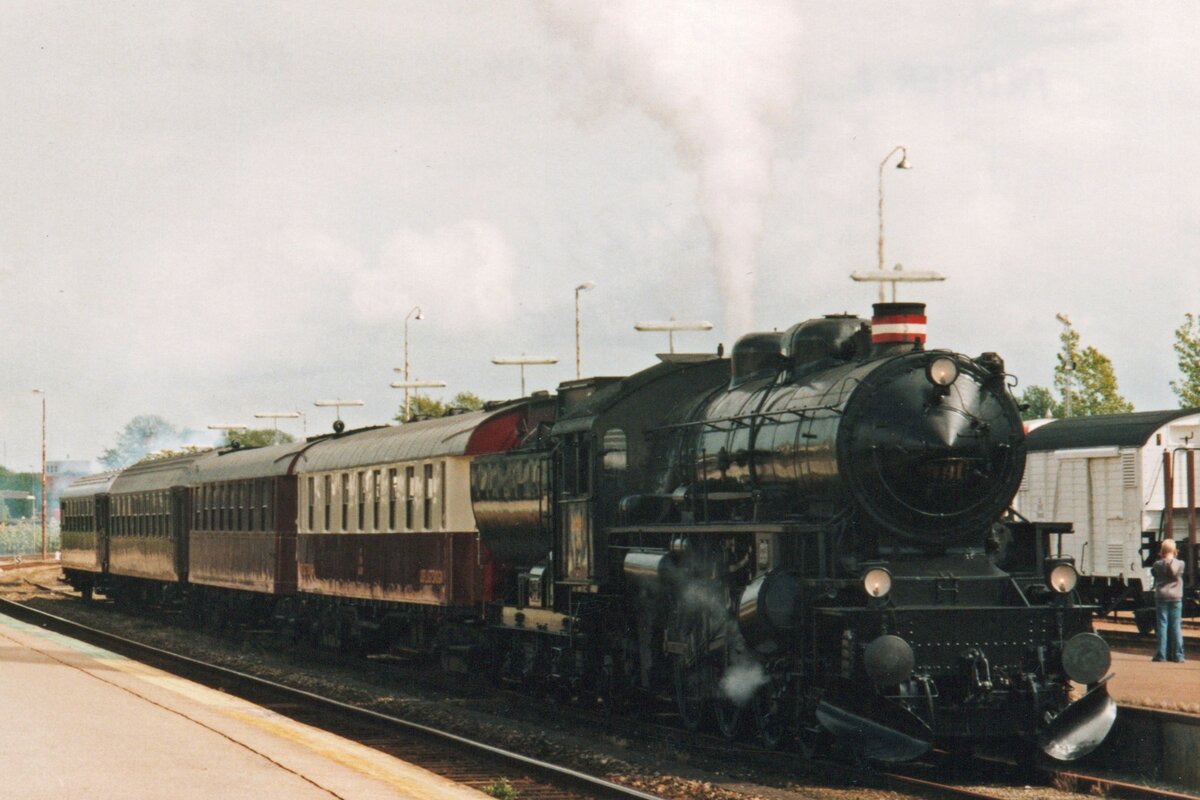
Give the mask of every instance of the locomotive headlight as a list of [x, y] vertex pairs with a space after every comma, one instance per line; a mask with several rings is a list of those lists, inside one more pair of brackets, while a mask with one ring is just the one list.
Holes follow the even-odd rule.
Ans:
[[947, 387], [954, 383], [960, 373], [955, 361], [951, 358], [942, 356], [934, 359], [926, 366], [926, 378], [934, 385], [940, 387]]
[[1078, 582], [1078, 573], [1075, 568], [1073, 558], [1066, 556], [1047, 558], [1044, 562], [1044, 572], [1047, 585], [1054, 591], [1063, 594], [1073, 592]]
[[892, 584], [892, 578], [891, 574], [887, 569], [880, 567], [875, 567], [867, 571], [863, 576], [862, 581], [865, 592], [871, 597], [880, 598], [885, 597], [890, 591]]

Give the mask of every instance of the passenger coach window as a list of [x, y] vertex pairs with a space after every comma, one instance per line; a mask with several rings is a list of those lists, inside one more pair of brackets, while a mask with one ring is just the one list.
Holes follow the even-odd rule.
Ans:
[[307, 528], [311, 531], [314, 525], [315, 505], [315, 477], [309, 476], [307, 480], [307, 506], [308, 510], [307, 519]]
[[332, 477], [328, 475], [324, 477], [324, 525], [323, 530], [327, 532], [330, 528], [331, 520], [332, 488]]
[[424, 502], [423, 525], [424, 529], [428, 530], [432, 528], [433, 495], [434, 493], [433, 470], [434, 468], [432, 464], [424, 464]]
[[341, 492], [342, 506], [341, 529], [343, 531], [347, 530], [349, 521], [350, 484], [350, 473], [343, 473], [341, 476]]
[[388, 470], [388, 526], [389, 530], [394, 530], [396, 525], [396, 507], [398, 495], [398, 470], [394, 468]]
[[271, 529], [274, 525], [273, 514], [272, 491], [272, 482], [269, 480], [264, 480], [260, 482], [260, 499], [261, 507], [260, 530], [266, 531]]
[[360, 532], [365, 529], [365, 511], [367, 503], [367, 473], [358, 471], [357, 476], [358, 491], [357, 524], [357, 528]]
[[381, 470], [375, 470], [372, 475], [373, 509], [373, 517], [372, 526], [373, 530], [378, 531], [380, 527], [380, 505], [382, 489]]
[[255, 519], [257, 508], [257, 490], [258, 488], [257, 481], [249, 481], [248, 486], [247, 519], [247, 530], [252, 531], [256, 530]]
[[414, 526], [415, 516], [415, 467], [406, 467], [406, 489], [405, 512], [405, 525], [407, 530], [412, 530]]

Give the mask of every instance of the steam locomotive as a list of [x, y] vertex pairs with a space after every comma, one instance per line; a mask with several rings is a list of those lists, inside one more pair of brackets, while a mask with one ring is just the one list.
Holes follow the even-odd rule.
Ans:
[[[1100, 745], [1117, 713], [1104, 687], [1111, 659], [1106, 643], [1091, 631], [1092, 609], [1078, 601], [1073, 561], [1049, 550], [1067, 526], [1027, 522], [1007, 512], [1024, 468], [1023, 431], [1000, 357], [925, 350], [924, 305], [880, 303], [872, 320], [834, 315], [739, 339], [729, 357], [669, 354], [634, 376], [567, 381], [554, 396], [539, 395], [457, 416], [337, 434], [282, 447], [194, 455], [85, 482], [64, 495], [64, 560], [69, 581], [125, 597], [164, 593], [209, 611], [257, 609], [291, 632], [342, 647], [424, 646], [440, 653], [443, 665], [616, 703], [669, 694], [689, 730], [712, 724], [729, 738], [755, 731], [770, 746], [796, 741], [806, 752], [838, 739], [868, 757], [884, 761], [917, 758], [935, 744], [962, 749], [986, 740], [1035, 743], [1055, 759], [1076, 759]], [[130, 526], [128, 511], [144, 507], [151, 519]], [[154, 551], [159, 565], [148, 569], [135, 554]], [[121, 540], [161, 538], [156, 548]], [[1072, 700], [1071, 681], [1089, 688]]]

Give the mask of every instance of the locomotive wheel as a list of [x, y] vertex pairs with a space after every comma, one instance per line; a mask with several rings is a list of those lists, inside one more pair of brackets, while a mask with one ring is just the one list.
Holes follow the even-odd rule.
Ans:
[[718, 730], [725, 739], [734, 740], [740, 737], [744, 729], [747, 716], [745, 703], [740, 704], [728, 696], [723, 685], [723, 679], [734, 665], [735, 655], [727, 646], [722, 652], [725, 656], [720, 675], [714, 682], [713, 690], [713, 707]]
[[775, 676], [757, 691], [753, 700], [754, 717], [759, 738], [764, 746], [771, 749], [781, 748], [787, 743], [789, 736], [784, 696], [785, 688], [784, 682]]
[[818, 724], [814, 723], [810, 726], [805, 726], [801, 728], [798, 738], [799, 748], [806, 759], [820, 758], [828, 754], [832, 748], [833, 740], [831, 734]]
[[712, 668], [706, 663], [699, 661], [689, 664], [677, 657], [674, 663], [674, 678], [677, 707], [684, 728], [692, 733], [705, 727], [708, 722], [711, 710], [712, 684]]
[[731, 740], [739, 739], [743, 731], [745, 716], [743, 707], [738, 705], [733, 701], [725, 697], [718, 691], [717, 696], [714, 700], [714, 712], [718, 730], [724, 738]]

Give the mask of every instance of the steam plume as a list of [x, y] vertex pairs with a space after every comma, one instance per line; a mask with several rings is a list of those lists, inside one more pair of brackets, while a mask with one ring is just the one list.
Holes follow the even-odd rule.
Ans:
[[729, 335], [739, 335], [751, 328], [755, 255], [764, 224], [764, 205], [770, 190], [774, 129], [794, 99], [798, 81], [799, 15], [790, 4], [776, 0], [761, 0], [755, 4], [686, 2], [682, 0], [610, 0], [600, 3], [550, 1], [545, 7], [553, 27], [571, 40], [600, 79], [673, 132], [682, 160], [698, 173], [700, 210], [711, 238], [713, 263], [725, 304], [725, 322]]

